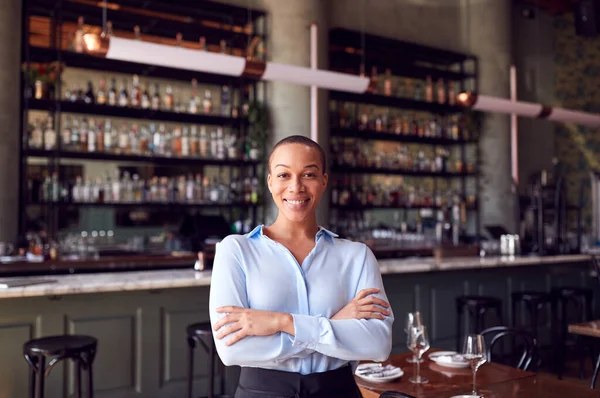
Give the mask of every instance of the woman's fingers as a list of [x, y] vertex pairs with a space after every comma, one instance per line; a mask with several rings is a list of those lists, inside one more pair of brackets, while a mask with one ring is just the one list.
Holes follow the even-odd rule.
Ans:
[[389, 315], [389, 310], [386, 309], [376, 305], [365, 305], [367, 306], [363, 306], [360, 308], [360, 312], [377, 312], [385, 315]]
[[230, 346], [234, 344], [243, 338], [247, 336], [247, 332], [245, 330], [241, 330], [233, 335], [226, 343], [227, 346]]
[[240, 319], [240, 315], [238, 314], [231, 314], [222, 318], [218, 321], [215, 324], [213, 328], [214, 331], [217, 331], [226, 324], [238, 321]]
[[216, 312], [219, 313], [233, 313], [240, 312], [246, 310], [246, 308], [239, 307], [235, 306], [224, 306], [216, 309]]
[[375, 304], [381, 306], [385, 308], [389, 308], [389, 303], [377, 297], [371, 296], [360, 300], [359, 304], [362, 305]]
[[362, 289], [355, 297], [356, 300], [359, 300], [364, 298], [370, 295], [378, 293], [381, 290], [377, 288], [368, 288], [366, 289]]
[[[216, 336], [217, 339], [222, 339], [227, 336], [242, 329], [242, 325], [238, 322], [234, 322], [236, 323], [231, 323], [223, 327]], [[229, 345], [231, 344], [226, 344]]]
[[365, 312], [360, 312], [359, 315], [359, 319], [376, 319], [383, 320], [385, 319], [385, 315], [381, 314], [382, 313], [374, 312], [367, 311]]

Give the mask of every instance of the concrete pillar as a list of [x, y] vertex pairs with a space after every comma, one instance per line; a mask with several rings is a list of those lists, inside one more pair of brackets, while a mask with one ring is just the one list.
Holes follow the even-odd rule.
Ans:
[[[509, 98], [509, 69], [511, 62], [511, 0], [463, 0], [461, 6], [462, 10], [461, 14], [464, 36], [464, 51], [472, 53], [479, 59], [479, 90], [480, 94]], [[483, 225], [503, 225], [510, 231], [516, 231], [514, 212], [515, 201], [511, 192], [510, 153], [510, 120], [509, 115], [486, 113], [480, 141], [480, 195]]]
[[19, 81], [21, 33], [21, 12], [22, 2], [18, 0], [1, 0], [0, 5], [0, 87], [3, 87], [0, 91], [0, 241], [12, 241], [16, 239], [18, 232], [19, 178], [19, 128], [20, 116], [19, 111], [20, 85]]

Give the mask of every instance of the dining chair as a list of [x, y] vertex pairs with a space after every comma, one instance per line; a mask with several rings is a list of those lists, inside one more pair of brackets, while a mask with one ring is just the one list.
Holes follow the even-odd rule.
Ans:
[[[503, 326], [497, 326], [485, 330], [481, 332], [487, 344], [487, 360], [494, 363], [493, 356], [494, 348], [497, 343], [506, 341], [506, 338], [510, 338], [510, 346], [513, 350], [510, 354], [510, 358], [518, 358], [518, 362], [511, 364], [520, 370], [528, 370], [534, 361], [537, 354], [537, 342], [531, 333], [521, 329], [511, 328]], [[505, 348], [503, 344], [501, 348]]]
[[382, 393], [381, 393], [379, 397], [380, 398], [415, 398], [414, 396], [400, 392], [392, 391], [386, 391]]

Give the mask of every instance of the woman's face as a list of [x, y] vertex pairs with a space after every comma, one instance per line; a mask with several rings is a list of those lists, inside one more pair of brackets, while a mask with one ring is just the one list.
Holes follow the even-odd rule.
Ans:
[[304, 221], [316, 216], [316, 208], [327, 185], [328, 175], [324, 174], [319, 151], [306, 145], [298, 144], [286, 144], [277, 148], [271, 156], [271, 167], [268, 177], [268, 187], [281, 215], [285, 216], [288, 220], [296, 222]]

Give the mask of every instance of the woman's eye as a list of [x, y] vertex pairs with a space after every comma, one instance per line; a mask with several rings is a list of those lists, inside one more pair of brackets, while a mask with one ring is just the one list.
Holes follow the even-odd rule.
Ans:
[[283, 178], [287, 177], [287, 173], [282, 173], [277, 176], [279, 178]]
[[313, 173], [306, 173], [305, 176], [311, 178], [315, 177], [316, 175]]

